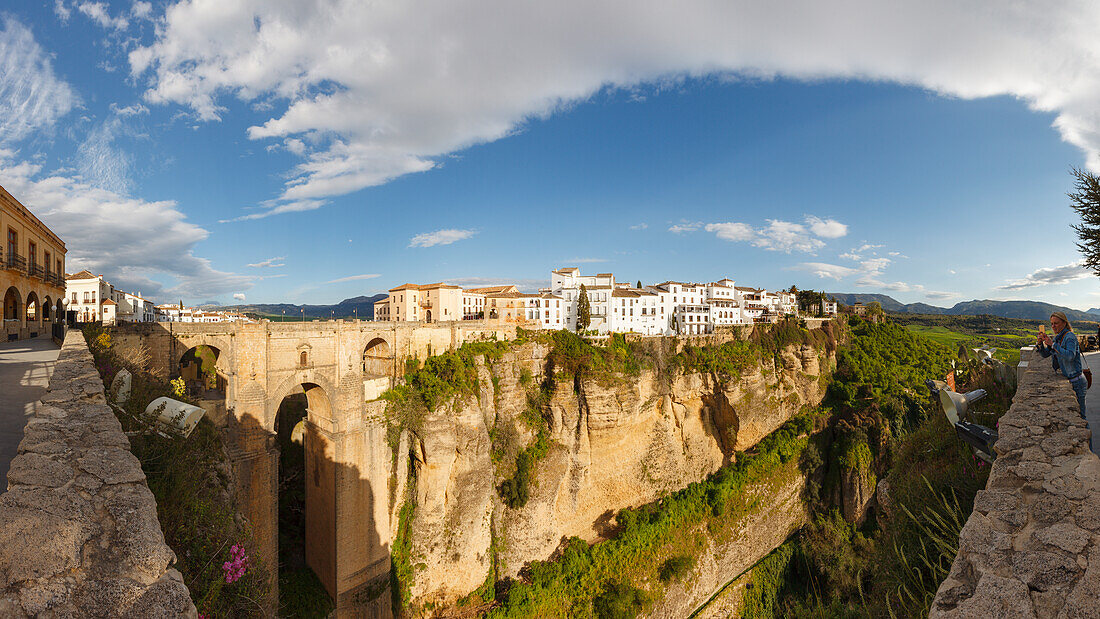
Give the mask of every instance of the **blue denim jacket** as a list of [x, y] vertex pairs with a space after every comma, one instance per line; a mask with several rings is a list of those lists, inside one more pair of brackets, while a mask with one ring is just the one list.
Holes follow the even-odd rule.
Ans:
[[1039, 352], [1044, 358], [1054, 354], [1057, 360], [1059, 368], [1066, 378], [1077, 377], [1082, 371], [1082, 360], [1079, 350], [1078, 341], [1075, 334], [1066, 328], [1053, 339], [1053, 346], [1049, 347], [1041, 344], [1037, 347]]

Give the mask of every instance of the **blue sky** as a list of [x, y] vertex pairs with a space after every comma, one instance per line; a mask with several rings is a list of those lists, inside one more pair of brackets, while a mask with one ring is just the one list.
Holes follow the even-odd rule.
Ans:
[[[748, 285], [887, 293], [901, 301], [946, 305], [975, 298], [1034, 299], [1083, 308], [1100, 306], [1100, 285], [1080, 266], [1067, 199], [1071, 166], [1098, 167], [1100, 80], [1093, 37], [1065, 25], [1081, 16], [1026, 3], [999, 17], [935, 2], [883, 15], [875, 3], [852, 3], [850, 14], [821, 14], [808, 2], [795, 20], [748, 9], [749, 4], [693, 2], [640, 15], [565, 3], [549, 9], [473, 2], [458, 16], [432, 5], [405, 3], [272, 2], [100, 2], [54, 0], [10, 7], [0, 14], [0, 127], [0, 181], [68, 242], [70, 270], [86, 267], [158, 300], [329, 303], [411, 282], [540, 284], [559, 265], [615, 274], [621, 281], [712, 280], [726, 276]], [[1083, 21], [1100, 23], [1092, 8]]]

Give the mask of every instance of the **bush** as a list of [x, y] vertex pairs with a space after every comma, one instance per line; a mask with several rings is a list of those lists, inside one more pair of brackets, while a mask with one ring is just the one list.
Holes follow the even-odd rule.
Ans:
[[603, 593], [596, 597], [594, 601], [594, 609], [599, 619], [632, 619], [647, 607], [650, 601], [645, 592], [630, 585], [621, 584], [617, 581], [610, 581]]
[[694, 557], [680, 555], [672, 557], [665, 561], [661, 566], [658, 573], [661, 581], [666, 582], [673, 580], [678, 580], [689, 573], [694, 567], [696, 563]]

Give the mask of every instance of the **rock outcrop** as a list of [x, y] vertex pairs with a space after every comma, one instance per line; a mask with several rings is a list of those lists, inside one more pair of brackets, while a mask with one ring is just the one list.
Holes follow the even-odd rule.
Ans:
[[179, 573], [170, 567], [176, 556], [165, 543], [157, 517], [156, 504], [138, 460], [129, 452], [129, 443], [117, 418], [105, 402], [103, 385], [80, 331], [69, 331], [46, 393], [28, 425], [8, 475], [8, 491], [0, 496], [0, 617], [197, 617], [197, 613]]
[[[496, 488], [513, 473], [516, 451], [533, 442], [537, 432], [524, 418], [529, 394], [538, 392], [550, 351], [542, 344], [527, 344], [510, 350], [499, 361], [479, 366], [481, 393], [439, 407], [427, 415], [412, 451], [420, 461], [416, 477], [417, 506], [411, 534], [414, 601], [447, 604], [483, 585], [496, 558], [497, 577], [516, 576], [527, 562], [547, 559], [571, 536], [595, 542], [613, 531], [615, 513], [626, 507], [642, 505], [706, 477], [810, 405], [817, 405], [824, 395], [826, 374], [836, 365], [831, 353], [808, 346], [790, 346], [734, 378], [676, 370], [645, 369], [637, 377], [553, 378], [539, 410], [548, 423], [550, 450], [537, 464], [528, 502], [516, 510], [504, 505]], [[797, 503], [798, 486], [786, 487], [775, 508], [786, 515], [773, 527], [768, 527], [751, 551], [738, 547], [711, 549], [713, 566], [684, 600], [712, 594], [718, 585], [732, 579], [729, 566], [750, 566], [782, 541], [802, 516], [792, 515], [788, 499]], [[679, 607], [654, 616], [676, 616]]]
[[1100, 617], [1100, 459], [1089, 450], [1090, 431], [1078, 413], [1077, 403], [1068, 382], [1033, 354], [1024, 353], [1023, 360], [1031, 362], [1021, 378], [1010, 410], [999, 420], [995, 460], [985, 489], [977, 494], [973, 510], [960, 535], [959, 550], [948, 576], [938, 589], [930, 614], [931, 618], [1040, 617]]

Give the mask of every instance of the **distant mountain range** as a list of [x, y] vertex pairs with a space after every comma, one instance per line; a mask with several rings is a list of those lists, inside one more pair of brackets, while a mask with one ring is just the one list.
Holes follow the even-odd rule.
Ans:
[[866, 304], [877, 300], [887, 312], [927, 314], [960, 315], [976, 315], [985, 314], [1018, 319], [1046, 321], [1052, 312], [1063, 311], [1070, 321], [1084, 321], [1095, 322], [1100, 320], [1100, 308], [1091, 309], [1087, 312], [1037, 301], [1010, 301], [976, 300], [960, 302], [949, 308], [920, 303], [904, 304], [887, 295], [879, 294], [847, 293], [825, 293], [848, 306], [858, 302]]
[[257, 304], [245, 304], [228, 306], [209, 304], [200, 307], [210, 307], [222, 310], [233, 310], [243, 313], [252, 313], [270, 316], [281, 316], [285, 314], [288, 318], [301, 317], [304, 313], [304, 317], [321, 318], [348, 318], [357, 316], [362, 319], [373, 319], [373, 306], [376, 301], [387, 298], [387, 294], [378, 294], [371, 296], [358, 296], [344, 300], [334, 305]]

